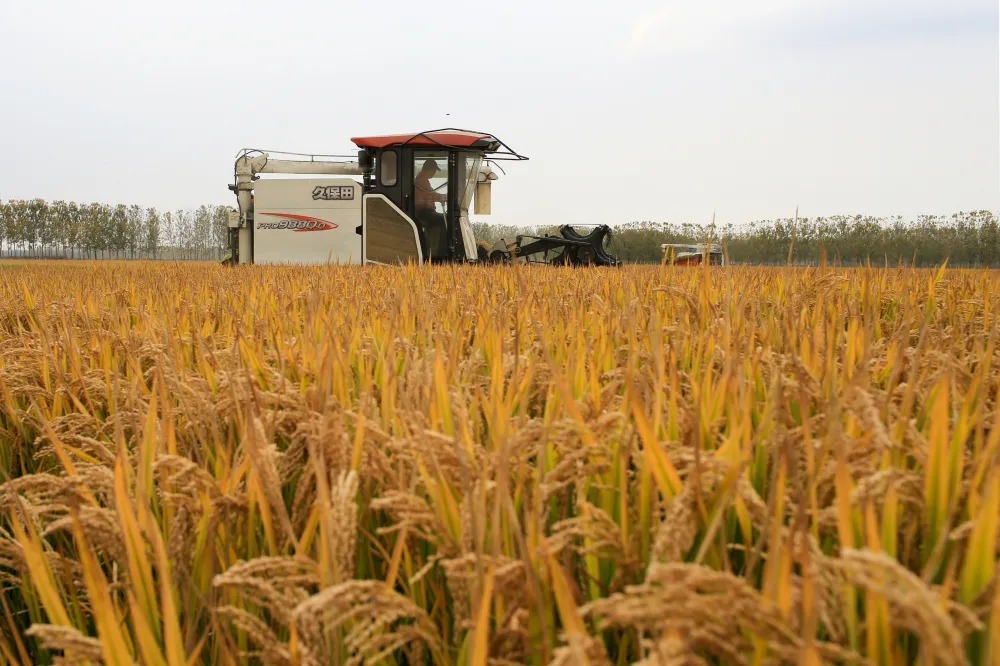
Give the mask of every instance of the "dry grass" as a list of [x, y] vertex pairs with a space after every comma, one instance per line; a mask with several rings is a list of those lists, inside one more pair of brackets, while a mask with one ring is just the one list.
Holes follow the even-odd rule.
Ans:
[[0, 277], [0, 663], [213, 664], [643, 664], [996, 663], [1000, 658], [1000, 587], [996, 579], [1000, 502], [999, 275], [986, 271], [865, 270], [633, 267], [610, 271], [512, 267], [434, 269], [210, 267], [201, 265], [36, 263]]

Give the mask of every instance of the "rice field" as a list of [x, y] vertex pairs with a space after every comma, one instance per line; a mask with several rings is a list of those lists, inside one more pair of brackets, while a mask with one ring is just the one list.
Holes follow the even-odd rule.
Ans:
[[988, 664], [1000, 662], [1000, 589], [996, 575], [1000, 510], [1000, 273], [968, 270], [625, 267], [614, 271], [537, 267], [360, 268], [220, 267], [184, 263], [31, 262], [0, 269], [0, 663], [420, 665]]

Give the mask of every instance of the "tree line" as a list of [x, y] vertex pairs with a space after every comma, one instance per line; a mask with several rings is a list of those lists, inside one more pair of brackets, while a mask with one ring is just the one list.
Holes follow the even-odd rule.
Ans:
[[[856, 215], [755, 221], [745, 225], [676, 224], [641, 221], [614, 226], [609, 249], [626, 263], [658, 263], [663, 256], [662, 243], [714, 242], [722, 247], [732, 263], [774, 264], [819, 262], [824, 251], [829, 262], [850, 265], [873, 263], [939, 265], [947, 259], [952, 266], [1000, 267], [1000, 226], [993, 211], [979, 210], [947, 215], [923, 215], [913, 219]], [[218, 260], [228, 251], [228, 206], [203, 205], [191, 210], [162, 211], [136, 205], [34, 200], [0, 200], [0, 257], [126, 258]], [[503, 238], [512, 242], [515, 236], [544, 234], [545, 228], [495, 225], [481, 222], [473, 224], [477, 239], [491, 244]]]
[[[854, 215], [808, 218], [789, 218], [755, 221], [745, 225], [675, 224], [642, 221], [613, 226], [610, 251], [626, 263], [657, 263], [663, 258], [662, 243], [700, 243], [710, 241], [720, 246], [727, 254], [731, 263], [768, 264], [817, 264], [824, 252], [829, 263], [845, 265], [881, 264], [931, 266], [939, 265], [947, 259], [951, 266], [1000, 267], [1000, 226], [994, 213], [985, 209], [948, 215], [923, 215], [913, 218]], [[546, 228], [497, 226], [479, 223], [474, 225], [477, 238], [491, 244], [501, 239], [511, 242], [517, 234], [534, 235], [545, 232]]]
[[224, 254], [227, 236], [228, 207], [204, 205], [192, 210], [161, 211], [136, 205], [68, 202], [34, 199], [0, 201], [0, 257], [76, 258], [219, 259]]

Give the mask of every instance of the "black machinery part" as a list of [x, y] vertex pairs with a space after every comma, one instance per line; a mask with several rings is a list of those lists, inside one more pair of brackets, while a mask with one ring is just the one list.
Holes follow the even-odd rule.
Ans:
[[[571, 265], [619, 266], [621, 262], [604, 248], [611, 232], [609, 225], [597, 225], [590, 233], [580, 234], [570, 225], [561, 225], [555, 234], [547, 234], [543, 236], [518, 236], [514, 249], [515, 256], [531, 262]], [[553, 256], [538, 260], [532, 260], [531, 255], [554, 252]], [[497, 253], [495, 250], [491, 255], [491, 261]]]

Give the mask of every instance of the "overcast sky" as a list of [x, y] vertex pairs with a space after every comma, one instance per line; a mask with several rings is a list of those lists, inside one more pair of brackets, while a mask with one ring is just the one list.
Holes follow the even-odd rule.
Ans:
[[797, 204], [805, 216], [851, 213], [912, 215], [1000, 207], [1000, 55], [997, 0], [633, 0], [348, 2], [174, 0], [159, 2], [2, 0], [0, 7], [0, 197], [136, 203], [166, 208], [235, 203], [228, 189], [234, 155], [242, 147], [325, 153], [354, 151], [349, 137], [454, 126], [492, 132], [531, 160], [512, 165], [494, 186], [493, 222], [536, 224], [564, 222], [707, 221], [715, 210], [721, 223], [791, 216]]

